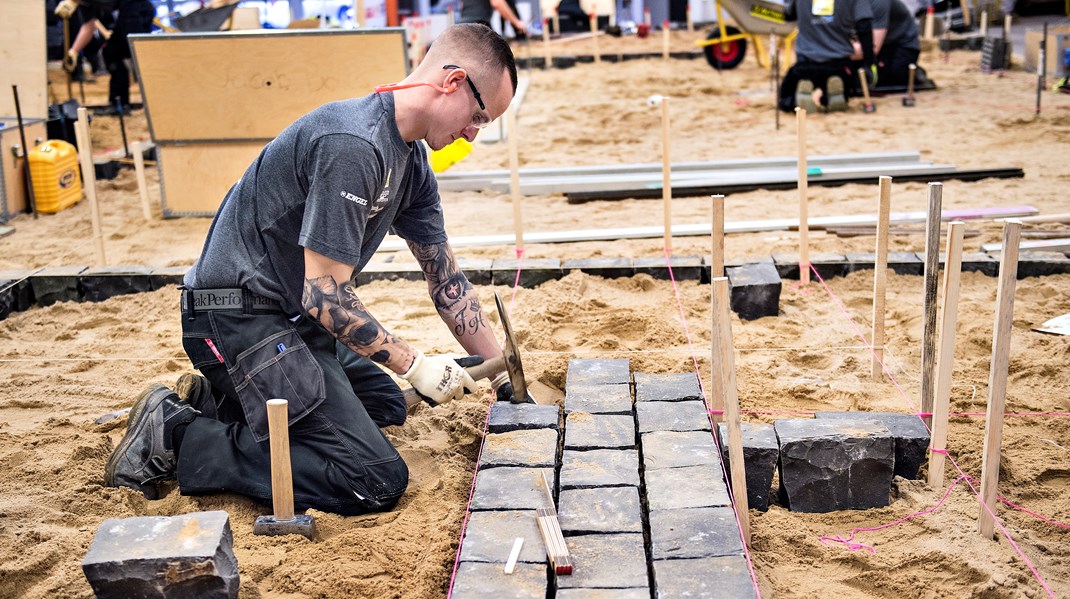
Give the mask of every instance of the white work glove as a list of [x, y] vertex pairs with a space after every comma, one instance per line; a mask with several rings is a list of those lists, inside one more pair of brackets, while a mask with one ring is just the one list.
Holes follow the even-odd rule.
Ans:
[[79, 5], [75, 0], [62, 0], [58, 5], [54, 11], [55, 14], [62, 19], [69, 19], [77, 9]]
[[525, 398], [519, 399], [514, 399], [514, 391], [507, 372], [502, 372], [491, 381], [491, 386], [495, 393], [496, 401], [502, 401], [514, 403], [535, 403], [534, 399], [528, 391]]
[[409, 382], [419, 395], [431, 404], [439, 404], [458, 399], [468, 392], [474, 392], [477, 388], [474, 380], [462, 366], [458, 364], [456, 360], [447, 356], [427, 356], [418, 351], [415, 359], [407, 372], [399, 376]]
[[63, 61], [63, 67], [65, 71], [69, 73], [73, 73], [76, 69], [77, 61], [78, 57], [78, 53], [72, 49], [68, 51]]

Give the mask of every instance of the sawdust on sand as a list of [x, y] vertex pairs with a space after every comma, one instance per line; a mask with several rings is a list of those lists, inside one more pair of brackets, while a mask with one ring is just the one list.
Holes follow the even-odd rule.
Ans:
[[[103, 487], [103, 464], [125, 427], [125, 418], [94, 425], [96, 416], [125, 407], [148, 382], [170, 383], [190, 366], [181, 352], [174, 289], [94, 303], [63, 303], [10, 315], [0, 328], [0, 597], [87, 597], [92, 595], [79, 567], [97, 526], [106, 518], [223, 509], [230, 513], [244, 597], [434, 597], [446, 594], [484, 423], [488, 391], [439, 408], [422, 407], [405, 425], [386, 430], [411, 467], [412, 483], [399, 505], [388, 513], [346, 518], [316, 512], [321, 539], [254, 537], [251, 522], [268, 508], [234, 495], [183, 497], [175, 490], [157, 502], [129, 490]], [[654, 93], [673, 96], [673, 158], [695, 160], [793, 155], [794, 127], [786, 118], [776, 131], [766, 75], [749, 60], [739, 70], [715, 73], [701, 61], [635, 61], [529, 74], [533, 80], [520, 117], [521, 163], [531, 166], [659, 161], [658, 115], [644, 101]], [[859, 534], [877, 553], [823, 545], [817, 538], [884, 524], [933, 506], [944, 493], [920, 482], [896, 480], [890, 507], [858, 512], [797, 514], [775, 505], [767, 513], [752, 512], [752, 556], [763, 596], [926, 597], [1043, 597], [1045, 591], [1007, 539], [985, 541], [975, 531], [979, 502], [960, 483], [938, 511], [880, 531]], [[1052, 96], [1046, 113], [1033, 117], [1029, 76], [1016, 72], [999, 79], [977, 72], [978, 54], [960, 53], [945, 65], [929, 54], [923, 62], [942, 90], [920, 95], [917, 108], [902, 108], [896, 98], [880, 99], [878, 113], [813, 117], [807, 131], [812, 154], [921, 150], [923, 158], [969, 168], [1022, 165], [1026, 178], [945, 183], [944, 208], [1029, 204], [1047, 213], [1068, 212], [1066, 144], [1070, 139], [1070, 101]], [[887, 363], [899, 386], [869, 380], [869, 357], [845, 315], [869, 329], [872, 274], [862, 271], [827, 283], [841, 307], [821, 285], [784, 285], [780, 317], [734, 323], [740, 403], [745, 411], [912, 410], [918, 399], [922, 300], [921, 278], [892, 275], [889, 281]], [[612, 281], [577, 273], [516, 294], [510, 313], [529, 377], [549, 389], [563, 389], [569, 357], [629, 357], [635, 372], [701, 372], [709, 389], [709, 289], [690, 280], [674, 285], [643, 275]], [[1009, 412], [1070, 412], [1070, 339], [1031, 332], [1030, 327], [1070, 310], [1070, 274], [1018, 281], [1008, 390]], [[1009, 499], [1060, 522], [1070, 521], [1070, 418], [1012, 418], [1005, 422], [1000, 492]], [[205, 218], [143, 221], [131, 172], [99, 186], [109, 264], [188, 265], [196, 258], [209, 223]], [[968, 272], [963, 276], [951, 412], [985, 412], [996, 280]], [[15, 218], [16, 233], [0, 240], [0, 268], [92, 263], [86, 202], [53, 216]], [[458, 350], [433, 310], [422, 282], [378, 282], [360, 289], [363, 301], [396, 334], [429, 353]], [[572, 205], [559, 196], [535, 196], [523, 203], [527, 230], [598, 228], [661, 222], [656, 203], [628, 200]], [[1056, 596], [1070, 595], [1070, 541], [1063, 530], [1021, 512], [995, 507], [1010, 534]], [[491, 193], [445, 193], [448, 231], [454, 236], [511, 232], [509, 196]], [[658, 239], [529, 246], [530, 257], [663, 256], [662, 241]], [[757, 191], [728, 198], [728, 220], [793, 217], [798, 206], [794, 191]], [[811, 188], [811, 215], [872, 213], [876, 202], [874, 185]], [[966, 474], [980, 474], [983, 417], [953, 417], [948, 446]], [[729, 236], [730, 258], [793, 250], [798, 238], [788, 231]], [[814, 234], [813, 251], [872, 251], [873, 239]], [[895, 184], [893, 211], [924, 210], [926, 186]], [[674, 200], [674, 222], [709, 222], [707, 198]], [[496, 146], [477, 144], [477, 151], [457, 168], [505, 168], [506, 156]], [[978, 222], [967, 248], [999, 239], [1000, 223]], [[93, 123], [97, 147], [116, 147], [113, 125], [103, 116]], [[708, 253], [707, 238], [676, 238], [675, 255]], [[513, 247], [460, 249], [464, 257], [514, 257]], [[922, 250], [921, 232], [893, 237], [893, 250]], [[148, 136], [134, 114], [127, 128], [132, 139]], [[770, 422], [775, 416], [747, 415], [748, 420]]]

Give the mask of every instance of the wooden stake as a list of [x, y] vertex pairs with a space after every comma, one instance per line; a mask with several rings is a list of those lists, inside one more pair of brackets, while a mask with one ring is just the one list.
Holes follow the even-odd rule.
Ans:
[[724, 225], [725, 221], [724, 208], [724, 201], [725, 197], [722, 195], [712, 195], [711, 241], [711, 278], [725, 277], [724, 262]]
[[545, 59], [544, 68], [547, 69], [551, 68], [552, 64], [552, 48], [550, 43], [549, 24], [549, 20], [543, 17], [543, 25], [542, 36], [544, 47]]
[[983, 38], [987, 36], [988, 24], [988, 13], [987, 9], [981, 10], [980, 31], [980, 36]]
[[140, 141], [133, 141], [130, 147], [133, 157], [140, 199], [144, 218], [148, 222], [152, 222], [152, 211], [146, 182], [143, 150]]
[[89, 202], [92, 230], [96, 248], [96, 260], [100, 266], [106, 266], [106, 257], [99, 210], [96, 193], [96, 181], [94, 165], [92, 154], [92, 147], [87, 114], [85, 107], [79, 107], [77, 111], [78, 120], [75, 130], [79, 156], [86, 196]]
[[663, 59], [667, 61], [670, 57], [670, 36], [669, 21], [665, 20], [662, 24], [663, 38]]
[[1003, 40], [1009, 40], [1011, 35], [1012, 15], [1007, 13], [1004, 20], [1003, 35]]
[[272, 493], [274, 516], [277, 521], [286, 521], [294, 519], [294, 514], [291, 463], [288, 433], [288, 402], [284, 399], [271, 399], [266, 402], [269, 429]]
[[872, 379], [880, 381], [883, 376], [883, 353], [885, 341], [885, 320], [887, 267], [888, 251], [891, 192], [892, 177], [882, 176], [879, 179], [879, 196], [877, 235], [875, 255], [874, 289], [871, 340], [873, 348], [871, 371]]
[[560, 27], [560, 21], [558, 12], [555, 7], [552, 17], [553, 24], [555, 33], [560, 36], [561, 32]]
[[999, 475], [1003, 420], [1005, 409], [1014, 296], [1017, 274], [1021, 222], [1009, 219], [1004, 224], [996, 308], [989, 379], [989, 389], [982, 468], [981, 497], [985, 505], [981, 506], [979, 516], [979, 533], [986, 539], [993, 539], [995, 523], [994, 516], [989, 510], [995, 510]]
[[970, 0], [959, 0], [959, 4], [961, 9], [964, 27], [969, 28], [971, 25], [971, 19]]
[[694, 27], [693, 23], [691, 9], [691, 5], [689, 1], [686, 7], [686, 15], [687, 31], [689, 34], [694, 32]]
[[518, 143], [517, 139], [515, 109], [511, 106], [507, 111], [507, 133], [510, 169], [510, 186], [513, 209], [513, 214], [516, 249], [522, 250], [524, 245], [522, 225], [521, 202], [519, 175]]
[[672, 234], [671, 199], [672, 195], [671, 178], [670, 139], [669, 98], [666, 96], [661, 98], [662, 136], [662, 150], [663, 166], [662, 170], [664, 227], [664, 235], [665, 249], [671, 252], [672, 246], [671, 240]]
[[[965, 223], [958, 221], [954, 221], [949, 224], [940, 322], [941, 320], [936, 390], [932, 422], [931, 449], [943, 451], [946, 447], [951, 382], [952, 378], [961, 269], [961, 261]], [[943, 487], [945, 457], [943, 453], [929, 452], [928, 485], [937, 489]]]
[[798, 166], [799, 220], [799, 260], [800, 280], [801, 284], [806, 285], [810, 283], [810, 270], [808, 244], [808, 212], [807, 187], [808, 183], [805, 127], [806, 123], [806, 110], [796, 106], [796, 114], [798, 145]]
[[[921, 386], [920, 392], [922, 412], [930, 414], [933, 410], [933, 379], [935, 363], [937, 308], [937, 293], [939, 274], [939, 246], [941, 226], [942, 183], [935, 182], [928, 185], [928, 208], [926, 228], [925, 262], [924, 266], [923, 331]], [[926, 424], [931, 422], [931, 417], [924, 417]]]
[[593, 11], [589, 14], [590, 24], [590, 29], [594, 42], [594, 60], [596, 64], [600, 64], [601, 60], [599, 46], [597, 19], [597, 13]]
[[923, 29], [923, 38], [927, 40], [933, 39], [934, 35], [934, 6], [929, 6], [925, 14]]
[[728, 281], [726, 277], [719, 277], [712, 280], [713, 311], [714, 315], [712, 334], [714, 346], [713, 379], [721, 378], [723, 384], [724, 412], [728, 433], [728, 445], [733, 498], [737, 516], [743, 532], [744, 542], [749, 546], [750, 539], [749, 518], [749, 509], [739, 413], [738, 394], [736, 386]]
[[643, 16], [644, 24], [649, 28], [652, 24], [652, 19], [651, 14], [649, 8], [644, 7], [643, 12]]

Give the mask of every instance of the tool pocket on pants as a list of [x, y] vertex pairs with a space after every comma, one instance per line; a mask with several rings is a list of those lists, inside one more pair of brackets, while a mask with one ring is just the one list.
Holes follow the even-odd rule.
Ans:
[[275, 398], [288, 400], [289, 424], [298, 421], [321, 403], [325, 397], [325, 385], [323, 372], [305, 343], [294, 329], [286, 329], [273, 334], [237, 355], [234, 365], [228, 370], [248, 425], [256, 441], [260, 442], [268, 439], [266, 401]]

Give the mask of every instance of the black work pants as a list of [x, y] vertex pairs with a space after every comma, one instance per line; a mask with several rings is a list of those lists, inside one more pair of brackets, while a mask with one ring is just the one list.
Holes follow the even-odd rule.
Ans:
[[838, 60], [823, 62], [815, 62], [800, 58], [785, 74], [780, 87], [780, 95], [778, 99], [778, 107], [784, 112], [792, 112], [796, 106], [795, 96], [798, 83], [802, 80], [809, 80], [814, 84], [815, 90], [819, 88], [823, 91], [822, 104], [827, 104], [828, 96], [826, 82], [830, 76], [840, 76], [844, 81], [845, 88], [848, 84], [850, 73], [847, 60]]
[[181, 493], [190, 495], [232, 491], [266, 502], [271, 500], [270, 460], [265, 401], [272, 398], [288, 399], [294, 506], [350, 515], [391, 509], [409, 483], [407, 466], [376, 424], [399, 424], [405, 420], [405, 402], [397, 385], [375, 365], [342, 347], [317, 323], [303, 316], [293, 323], [282, 313], [243, 313], [239, 311], [200, 311], [183, 314], [183, 346], [194, 365], [210, 382], [219, 404], [219, 420], [199, 417], [188, 426], [178, 458], [177, 476]]
[[127, 35], [135, 33], [151, 33], [154, 10], [149, 0], [128, 0], [120, 5], [118, 16], [111, 36], [104, 46], [102, 55], [106, 68], [110, 74], [109, 87], [109, 104], [115, 104], [118, 97], [124, 107], [130, 104], [130, 75], [124, 60], [131, 57]]

